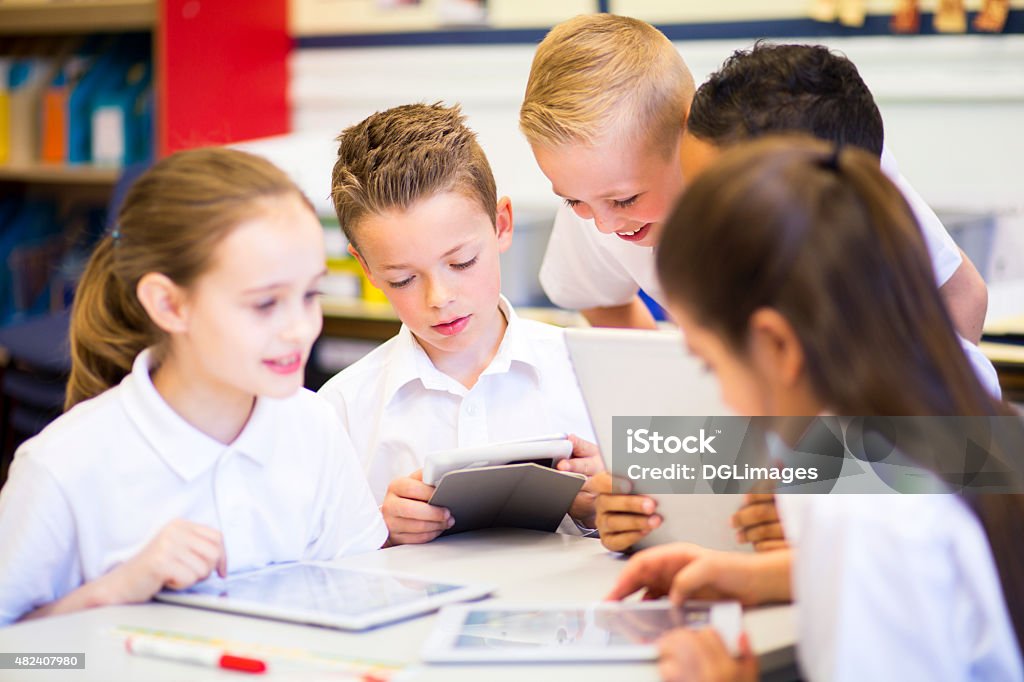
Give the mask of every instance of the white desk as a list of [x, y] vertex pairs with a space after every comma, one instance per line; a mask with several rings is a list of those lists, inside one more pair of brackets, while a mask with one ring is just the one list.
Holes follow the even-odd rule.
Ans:
[[[361, 633], [349, 633], [323, 628], [289, 624], [189, 608], [151, 603], [142, 605], [96, 609], [0, 629], [0, 652], [85, 652], [85, 670], [47, 671], [0, 670], [0, 680], [167, 680], [246, 679], [245, 675], [129, 655], [112, 629], [119, 626], [146, 627], [196, 635], [294, 647], [352, 657], [410, 664], [409, 678], [420, 680], [588, 680], [657, 680], [656, 666], [650, 664], [550, 665], [419, 665], [419, 649], [433, 626], [434, 616], [422, 617]], [[596, 600], [604, 597], [624, 564], [623, 559], [605, 551], [597, 540], [528, 531], [496, 530], [456, 535], [425, 545], [399, 547], [344, 559], [342, 565], [393, 569], [448, 581], [486, 581], [499, 586], [493, 598], [511, 602]], [[791, 607], [773, 607], [747, 612], [744, 623], [755, 651], [762, 657], [763, 671], [792, 664], [795, 626]], [[271, 660], [268, 679], [297, 679], [295, 669], [275, 671]], [[303, 671], [302, 679], [344, 679], [340, 677]]]

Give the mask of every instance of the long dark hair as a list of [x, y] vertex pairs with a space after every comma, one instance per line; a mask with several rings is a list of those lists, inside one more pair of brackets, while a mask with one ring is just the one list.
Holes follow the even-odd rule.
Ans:
[[[776, 310], [790, 322], [804, 350], [807, 375], [815, 394], [837, 414], [856, 416], [991, 416], [1015, 414], [1008, 406], [993, 399], [979, 382], [967, 360], [936, 287], [930, 260], [920, 229], [900, 192], [881, 172], [877, 158], [858, 148], [839, 148], [805, 135], [767, 137], [729, 150], [688, 189], [666, 223], [657, 255], [658, 273], [669, 301], [679, 304], [701, 325], [714, 331], [739, 355], [745, 352], [750, 316], [762, 307]], [[1024, 652], [1024, 495], [975, 495], [967, 498], [988, 537], [1019, 644]]]

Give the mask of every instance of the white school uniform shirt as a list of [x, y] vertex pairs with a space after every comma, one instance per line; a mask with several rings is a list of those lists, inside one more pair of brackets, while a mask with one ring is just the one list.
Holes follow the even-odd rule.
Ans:
[[[864, 680], [998, 681], [1024, 681], [1024, 667], [992, 554], [980, 522], [959, 496], [951, 494], [836, 495], [777, 495], [787, 533], [794, 529], [793, 591], [798, 623], [798, 655], [803, 675], [812, 682], [860, 682]], [[789, 504], [790, 498], [800, 498], [799, 504]]]
[[[557, 213], [539, 275], [544, 291], [555, 304], [568, 309], [583, 309], [623, 305], [632, 301], [640, 288], [661, 305], [665, 305], [665, 298], [657, 278], [654, 248], [633, 245], [612, 234], [601, 233], [592, 220], [583, 220], [569, 207], [563, 205]], [[886, 146], [882, 149], [881, 168], [901, 191], [911, 207], [920, 226], [930, 254], [938, 286], [944, 284], [960, 266], [962, 259], [959, 249], [934, 212], [900, 173], [894, 158]]]
[[328, 381], [319, 392], [335, 408], [344, 428], [350, 433], [375, 499], [381, 504], [391, 481], [421, 469], [427, 452], [483, 445], [508, 440], [555, 433], [573, 433], [594, 443], [595, 439], [567, 350], [563, 329], [535, 321], [519, 318], [503, 296], [498, 303], [508, 322], [506, 332], [493, 359], [470, 390], [436, 368], [409, 329], [404, 324], [397, 335]]
[[[546, 294], [555, 304], [567, 309], [582, 309], [622, 305], [631, 302], [641, 287], [658, 305], [666, 306], [666, 299], [657, 276], [654, 248], [633, 245], [612, 234], [602, 234], [592, 221], [579, 218], [571, 208], [563, 205], [557, 212], [551, 236], [543, 260], [539, 277]], [[903, 194], [921, 227], [930, 254], [938, 285], [944, 284], [961, 265], [962, 257], [958, 248], [934, 212], [899, 172], [894, 158], [886, 146], [882, 148], [881, 167]], [[965, 354], [982, 384], [996, 398], [1002, 397], [998, 376], [992, 363], [976, 345], [958, 336]]]
[[132, 371], [119, 385], [73, 408], [19, 448], [0, 498], [0, 622], [6, 624], [96, 578], [139, 553], [171, 520], [182, 518], [217, 529], [224, 535], [228, 571], [234, 572], [286, 561], [325, 559], [380, 548], [387, 536], [387, 529], [360, 470], [350, 441], [340, 429], [330, 407], [306, 389], [284, 400], [259, 398], [241, 434], [229, 446], [218, 442], [187, 423], [162, 399], [149, 378], [151, 351], [143, 351], [135, 361]]

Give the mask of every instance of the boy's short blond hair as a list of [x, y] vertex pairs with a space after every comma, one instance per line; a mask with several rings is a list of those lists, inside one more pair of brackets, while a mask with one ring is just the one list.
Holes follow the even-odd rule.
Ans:
[[520, 115], [520, 128], [532, 145], [594, 144], [607, 134], [621, 134], [629, 140], [668, 150], [674, 148], [667, 141], [677, 139], [695, 89], [692, 75], [678, 51], [665, 35], [649, 24], [633, 18], [607, 14], [577, 16], [554, 27], [540, 44], [534, 57]]
[[352, 245], [356, 244], [355, 229], [364, 217], [394, 210], [404, 211], [418, 201], [445, 192], [459, 193], [477, 202], [494, 224], [497, 210], [496, 186], [490, 166], [474, 132], [468, 128], [458, 106], [448, 107], [435, 103], [405, 105], [379, 112], [344, 130], [338, 138], [338, 154], [332, 175], [332, 200], [341, 227]]

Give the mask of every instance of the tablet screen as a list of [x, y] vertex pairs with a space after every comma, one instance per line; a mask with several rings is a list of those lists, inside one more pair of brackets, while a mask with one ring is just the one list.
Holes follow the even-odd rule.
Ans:
[[627, 605], [602, 605], [584, 609], [475, 609], [467, 613], [459, 632], [452, 642], [454, 649], [510, 649], [636, 646], [652, 644], [668, 630], [679, 626], [699, 627], [711, 625], [711, 607], [707, 605], [694, 605], [683, 608], [631, 608]]
[[175, 594], [185, 595], [194, 594], [242, 601], [291, 610], [357, 616], [413, 602], [459, 589], [459, 585], [434, 582], [416, 578], [345, 569], [322, 565], [301, 563], [234, 576], [227, 579], [212, 579]]

